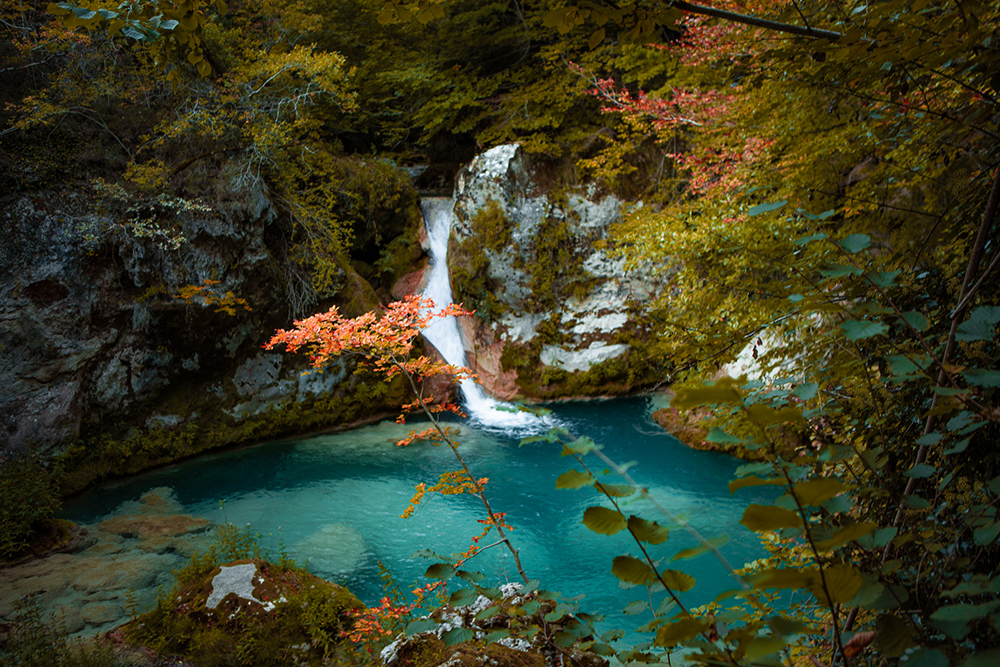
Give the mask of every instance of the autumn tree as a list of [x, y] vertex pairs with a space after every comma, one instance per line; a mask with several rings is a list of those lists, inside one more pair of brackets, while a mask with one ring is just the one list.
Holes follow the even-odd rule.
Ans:
[[[551, 18], [562, 29], [613, 22], [632, 26], [641, 39], [659, 22], [669, 22], [683, 33], [675, 43], [648, 46], [677, 64], [677, 75], [656, 91], [635, 90], [594, 69], [576, 67], [609, 113], [620, 114], [662, 147], [665, 169], [617, 231], [613, 243], [635, 261], [658, 261], [674, 282], [650, 318], [661, 330], [660, 352], [674, 365], [675, 409], [708, 408], [714, 416], [708, 439], [760, 458], [730, 488], [767, 484], [785, 488], [774, 506], [748, 506], [743, 524], [782, 540], [770, 569], [749, 579], [754, 588], [810, 592], [814, 619], [748, 607], [726, 615], [749, 629], [705, 644], [705, 632], [714, 627], [709, 616], [681, 614], [661, 621], [656, 644], [697, 646], [704, 661], [740, 662], [770, 655], [828, 665], [855, 661], [873, 651], [872, 660], [892, 660], [905, 653], [922, 664], [991, 664], [1000, 650], [990, 586], [996, 586], [996, 453], [997, 321], [996, 251], [986, 239], [995, 238], [998, 186], [996, 6], [892, 3], [866, 4], [768, 3], [708, 8], [677, 2], [617, 9], [600, 3], [561, 8]], [[756, 361], [754, 378], [713, 382], [717, 371], [741, 352]], [[614, 179], [615, 160], [630, 147], [612, 141], [590, 167]], [[833, 629], [828, 639], [806, 628], [815, 622]]]

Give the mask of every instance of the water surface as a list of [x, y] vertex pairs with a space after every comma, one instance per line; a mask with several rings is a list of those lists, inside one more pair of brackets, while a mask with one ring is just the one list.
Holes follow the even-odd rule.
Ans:
[[[382, 594], [377, 563], [384, 562], [404, 588], [428, 582], [421, 577], [431, 561], [413, 555], [424, 548], [447, 556], [464, 552], [482, 529], [483, 508], [477, 497], [429, 495], [410, 519], [400, 519], [418, 483], [434, 484], [442, 472], [458, 468], [449, 449], [419, 442], [403, 449], [393, 444], [410, 429], [387, 421], [353, 431], [272, 443], [202, 458], [92, 491], [67, 506], [68, 517], [82, 523], [95, 523], [114, 513], [124, 501], [135, 499], [154, 487], [172, 487], [187, 512], [220, 522], [227, 521], [260, 533], [265, 544], [283, 548], [317, 575], [345, 584], [367, 603], [376, 603]], [[611, 537], [594, 534], [580, 522], [587, 506], [609, 503], [591, 489], [555, 490], [556, 478], [576, 462], [560, 455], [557, 445], [538, 443], [520, 447], [518, 438], [459, 424], [462, 453], [476, 476], [489, 478], [487, 489], [495, 512], [506, 512], [525, 570], [545, 588], [569, 596], [586, 594], [580, 605], [586, 612], [606, 614], [612, 624], [635, 626], [649, 618], [622, 616], [621, 611], [630, 601], [649, 597], [642, 589], [623, 590], [610, 572], [613, 556], [626, 553], [640, 554], [624, 532]], [[747, 502], [763, 502], [766, 491], [747, 489], [732, 497], [726, 486], [740, 462], [722, 454], [689, 450], [650, 421], [651, 399], [635, 398], [554, 405], [554, 417], [575, 434], [591, 436], [616, 462], [635, 462], [629, 473], [671, 511], [684, 517], [708, 538], [727, 532], [731, 541], [720, 549], [735, 567], [764, 555], [753, 535], [737, 523]], [[674, 564], [698, 579], [696, 587], [684, 596], [688, 604], [704, 604], [735, 585], [715, 558], [708, 555]], [[500, 546], [485, 551], [463, 567], [483, 572], [493, 584], [519, 580], [509, 555]], [[677, 529], [665, 544], [650, 548], [657, 558], [696, 545], [690, 536]], [[644, 500], [626, 500], [625, 512], [666, 523]]]

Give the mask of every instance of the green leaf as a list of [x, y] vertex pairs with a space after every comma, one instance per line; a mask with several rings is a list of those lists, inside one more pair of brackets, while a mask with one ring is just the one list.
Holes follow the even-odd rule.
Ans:
[[897, 382], [907, 380], [917, 376], [921, 375], [921, 367], [910, 358], [900, 355], [891, 355], [886, 358], [890, 365], [892, 372], [896, 375], [891, 380]]
[[899, 271], [881, 271], [877, 272], [871, 272], [865, 275], [873, 285], [882, 288], [889, 288], [895, 285], [896, 279], [901, 272]]
[[754, 532], [777, 530], [783, 528], [797, 528], [802, 526], [801, 517], [795, 512], [775, 506], [766, 506], [751, 504], [746, 509], [740, 522]]
[[655, 522], [650, 522], [634, 515], [630, 515], [627, 521], [627, 527], [636, 539], [642, 542], [646, 542], [653, 545], [657, 545], [666, 542], [669, 536], [669, 530]]
[[919, 648], [909, 655], [906, 663], [907, 667], [948, 667], [949, 663], [948, 658], [938, 649]]
[[872, 604], [879, 600], [885, 591], [884, 586], [876, 581], [870, 582], [866, 582], [854, 597], [846, 605], [850, 607], [859, 607], [863, 609], [870, 609]]
[[551, 611], [544, 615], [544, 620], [549, 623], [553, 623], [565, 617], [569, 610], [568, 606], [560, 603]]
[[479, 612], [475, 615], [475, 619], [479, 621], [486, 620], [498, 614], [501, 610], [500, 606], [493, 605]]
[[623, 581], [637, 585], [644, 585], [655, 579], [650, 567], [644, 562], [630, 556], [618, 556], [614, 558], [612, 568], [612, 574]]
[[443, 580], [446, 580], [450, 578], [454, 575], [455, 569], [452, 565], [441, 563], [435, 563], [428, 567], [424, 576], [428, 578]]
[[860, 268], [849, 265], [842, 265], [835, 263], [829, 263], [826, 268], [820, 269], [820, 273], [824, 278], [828, 280], [854, 275], [859, 275], [863, 272]]
[[746, 487], [753, 487], [765, 485], [773, 485], [780, 486], [784, 484], [784, 480], [781, 478], [762, 479], [754, 475], [748, 477], [731, 481], [728, 486], [731, 493]]
[[750, 208], [748, 211], [748, 216], [755, 216], [780, 209], [788, 203], [785, 199], [781, 201], [772, 203], [767, 203], [759, 204]]
[[970, 314], [970, 318], [965, 322], [959, 325], [956, 336], [958, 340], [967, 342], [983, 340], [989, 341], [994, 340], [996, 325], [1000, 319], [1000, 306], [984, 306], [978, 308]]
[[886, 527], [878, 530], [875, 533], [873, 541], [875, 547], [883, 547], [891, 541], [895, 537], [898, 532], [898, 527]]
[[793, 244], [798, 246], [805, 245], [812, 242], [822, 240], [829, 237], [824, 233], [818, 233], [812, 235], [794, 240]]
[[473, 584], [481, 582], [486, 578], [484, 574], [480, 572], [460, 570], [457, 570], [454, 575]]
[[795, 387], [792, 391], [792, 395], [802, 400], [807, 401], [815, 397], [818, 391], [819, 385], [816, 383], [804, 383]]
[[1000, 535], [1000, 522], [995, 522], [974, 530], [974, 542], [978, 545], [983, 546], [987, 546], [997, 539], [998, 535]]
[[427, 619], [421, 619], [410, 622], [405, 629], [405, 633], [407, 636], [411, 636], [422, 633], [436, 630], [438, 625], [435, 621]]
[[122, 29], [122, 32], [125, 36], [137, 41], [141, 41], [145, 39], [145, 33], [130, 24]]
[[449, 646], [474, 640], [474, 631], [468, 628], [460, 627], [443, 632], [441, 638], [445, 645]]
[[962, 604], [943, 606], [931, 614], [931, 618], [935, 620], [953, 622], [961, 622], [966, 623], [986, 616], [1000, 606], [1000, 600], [995, 600], [980, 604]]
[[943, 452], [943, 454], [948, 455], [960, 453], [964, 452], [970, 441], [969, 437], [957, 442], [951, 447]]
[[911, 327], [917, 331], [923, 331], [927, 330], [929, 326], [929, 322], [923, 314], [915, 311], [908, 311], [903, 313], [902, 314], [902, 319]]
[[473, 588], [461, 588], [452, 593], [449, 599], [449, 603], [456, 607], [463, 607], [468, 605], [478, 599], [479, 595], [478, 591]]
[[975, 369], [970, 369], [961, 373], [970, 385], [985, 387], [995, 387], [1000, 386], [1000, 371], [995, 370]]
[[865, 320], [852, 320], [843, 321], [839, 326], [846, 338], [851, 341], [859, 340], [884, 334], [889, 329], [884, 323]]
[[680, 642], [694, 637], [709, 628], [710, 622], [704, 619], [692, 617], [686, 617], [677, 621], [663, 625], [657, 630], [656, 637], [654, 642], [656, 646], [664, 647], [673, 646]]
[[671, 560], [678, 560], [694, 558], [710, 551], [714, 548], [716, 549], [729, 541], [728, 534], [706, 540], [710, 546], [700, 545], [696, 547], [680, 551], [671, 558]]
[[511, 636], [511, 631], [505, 627], [501, 629], [495, 630], [487, 633], [484, 639], [487, 644], [495, 643], [502, 639], [507, 638]]
[[594, 482], [594, 477], [588, 472], [581, 472], [573, 469], [563, 473], [557, 478], [555, 489], [578, 489], [590, 485]]
[[69, 6], [68, 9], [78, 18], [84, 20], [88, 20], [93, 18], [98, 15], [96, 11], [93, 11], [87, 8], [80, 7], [74, 6]]
[[617, 511], [603, 507], [597, 506], [586, 508], [584, 513], [583, 522], [587, 527], [596, 533], [607, 535], [614, 535], [626, 527], [626, 519]]
[[660, 571], [660, 577], [668, 588], [682, 593], [687, 591], [694, 587], [695, 583], [695, 579], [691, 576], [681, 571], [668, 569]]
[[853, 254], [865, 249], [869, 247], [871, 243], [871, 237], [865, 234], [851, 234], [840, 243], [840, 247], [847, 252]]
[[851, 488], [834, 478], [826, 477], [816, 477], [795, 485], [792, 492], [801, 504], [819, 507], [823, 502]]
[[901, 499], [905, 505], [911, 509], [920, 510], [930, 508], [930, 503], [925, 499], [920, 497], [915, 494], [904, 494]]
[[927, 464], [916, 464], [904, 474], [907, 477], [918, 479], [924, 479], [933, 476], [936, 472], [936, 468]]
[[627, 615], [636, 615], [648, 609], [648, 602], [644, 600], [637, 600], [630, 603], [624, 608], [623, 613]]
[[817, 550], [821, 552], [829, 551], [850, 541], [856, 540], [861, 537], [868, 534], [877, 528], [877, 524], [864, 522], [851, 524], [839, 530], [827, 540], [815, 543]]
[[934, 432], [923, 435], [915, 441], [915, 444], [923, 446], [933, 446], [942, 440], [943, 436], [941, 433]]
[[564, 447], [572, 452], [583, 455], [595, 450], [599, 448], [590, 437], [583, 436], [574, 441], [564, 445]]
[[593, 484], [595, 491], [614, 498], [628, 497], [635, 493], [635, 487], [628, 485], [615, 485], [603, 484], [598, 481]]
[[962, 411], [953, 417], [947, 422], [946, 427], [949, 431], [956, 431], [964, 428], [973, 422], [973, 414], [968, 411]]
[[705, 438], [706, 442], [736, 444], [742, 444], [746, 442], [746, 440], [729, 434], [717, 427], [713, 427], [712, 429]]

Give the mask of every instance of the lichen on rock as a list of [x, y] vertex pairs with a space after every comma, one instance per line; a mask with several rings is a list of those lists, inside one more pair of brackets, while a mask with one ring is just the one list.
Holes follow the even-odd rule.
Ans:
[[[482, 153], [458, 174], [456, 186], [454, 240], [449, 255], [455, 299], [476, 310], [480, 324], [466, 326], [469, 359], [489, 392], [507, 398], [516, 393], [531, 398], [628, 392], [653, 379], [655, 364], [621, 361], [637, 352], [635, 344], [651, 334], [645, 321], [652, 299], [665, 287], [653, 271], [640, 268], [627, 269], [625, 262], [601, 245], [621, 214], [622, 203], [612, 195], [597, 199], [589, 189], [571, 185], [541, 187], [537, 158], [530, 158], [516, 145], [503, 145]], [[560, 369], [574, 378], [571, 382], [549, 383], [543, 379], [556, 377], [550, 369]], [[510, 360], [520, 356], [519, 364], [491, 363], [497, 358]]]

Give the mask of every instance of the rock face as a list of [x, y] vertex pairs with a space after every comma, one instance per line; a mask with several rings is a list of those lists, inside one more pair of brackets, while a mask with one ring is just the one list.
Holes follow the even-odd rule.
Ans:
[[[546, 398], [563, 393], [625, 392], [641, 380], [626, 360], [646, 331], [641, 322], [650, 301], [664, 287], [651, 270], [626, 270], [625, 262], [599, 246], [621, 214], [621, 203], [613, 196], [598, 198], [588, 189], [543, 190], [532, 162], [517, 145], [502, 145], [478, 156], [457, 175], [455, 194], [456, 223], [450, 259], [455, 299], [478, 311], [477, 321], [465, 323], [471, 361], [489, 390], [503, 399], [517, 393]], [[590, 379], [582, 377], [595, 369]]]
[[[275, 408], [298, 410], [298, 429], [326, 425], [301, 419], [303, 411], [318, 401], [344, 395], [345, 367], [302, 377], [306, 360], [260, 349], [276, 329], [289, 326], [302, 294], [287, 258], [289, 225], [261, 183], [236, 189], [222, 175], [208, 205], [163, 196], [143, 203], [86, 190], [16, 195], [0, 201], [0, 401], [0, 454], [28, 446], [51, 456], [80, 438], [95, 440], [110, 433], [116, 441], [131, 439], [152, 459], [163, 449], [188, 447], [192, 454], [206, 438], [243, 440], [271, 435]], [[346, 285], [365, 284], [345, 297], [360, 302], [362, 292], [370, 301], [376, 292], [356, 274], [346, 275]]]

